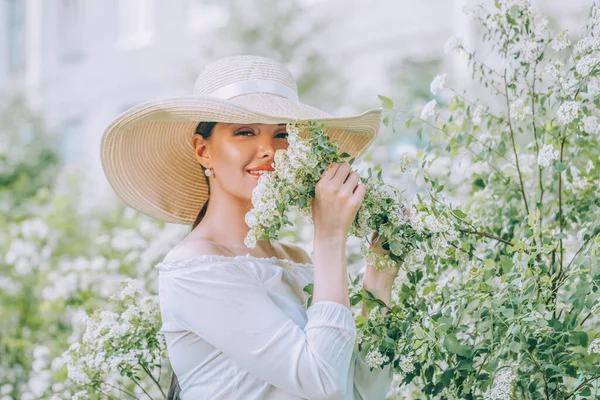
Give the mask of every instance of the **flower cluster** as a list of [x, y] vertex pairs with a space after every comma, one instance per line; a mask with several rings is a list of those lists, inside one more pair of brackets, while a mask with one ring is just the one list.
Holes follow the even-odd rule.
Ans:
[[73, 343], [53, 365], [54, 369], [66, 368], [68, 378], [79, 385], [90, 387], [97, 392], [106, 394], [118, 389], [121, 384], [119, 376], [126, 377], [143, 391], [147, 391], [143, 378], [148, 375], [155, 384], [154, 390], [162, 391], [155, 376], [166, 354], [164, 336], [159, 334], [160, 324], [159, 309], [156, 296], [148, 296], [140, 282], [129, 278], [121, 292], [111, 297], [110, 301], [115, 305], [115, 310], [102, 310], [90, 316], [84, 316], [85, 331], [80, 342]]
[[[250, 229], [245, 239], [246, 246], [253, 248], [258, 240], [266, 238], [276, 238], [281, 227], [291, 224], [285, 213], [293, 206], [300, 208], [305, 215], [309, 216], [316, 184], [329, 165], [334, 162], [341, 162], [350, 156], [346, 153], [339, 154], [340, 149], [338, 144], [332, 141], [324, 131], [325, 125], [310, 121], [306, 127], [309, 135], [307, 139], [301, 138], [298, 124], [287, 124], [289, 146], [287, 151], [280, 150], [276, 152], [273, 173], [262, 174], [252, 195], [253, 209], [246, 215], [245, 220]], [[452, 231], [452, 226], [447, 221], [439, 222], [435, 216], [420, 212], [412, 217], [409, 209], [405, 207], [400, 191], [396, 188], [383, 182], [380, 171], [377, 177], [373, 177], [373, 171], [369, 168], [367, 177], [361, 177], [361, 182], [367, 185], [365, 196], [351, 227], [351, 235], [362, 238], [376, 231], [382, 238], [381, 247], [390, 252], [372, 252], [363, 245], [363, 253], [378, 270], [383, 270], [400, 262], [415, 247], [417, 242], [435, 242], [438, 235]]]
[[493, 385], [489, 393], [489, 398], [495, 400], [510, 400], [514, 397], [512, 395], [513, 387], [513, 383], [516, 379], [516, 375], [509, 366], [504, 368], [499, 370], [499, 371], [495, 377]]

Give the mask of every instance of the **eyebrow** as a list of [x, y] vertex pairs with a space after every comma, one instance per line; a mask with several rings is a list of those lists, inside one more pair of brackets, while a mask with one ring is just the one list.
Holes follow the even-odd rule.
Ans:
[[[252, 124], [247, 124], [231, 123], [227, 123], [228, 126], [235, 125], [254, 125]], [[288, 124], [286, 123], [279, 123], [281, 124], [277, 124], [277, 126], [285, 126]], [[256, 125], [266, 125], [261, 123], [259, 124]]]

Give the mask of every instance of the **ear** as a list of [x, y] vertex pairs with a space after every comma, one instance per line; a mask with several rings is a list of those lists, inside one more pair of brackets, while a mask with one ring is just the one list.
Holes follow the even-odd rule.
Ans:
[[195, 156], [199, 163], [205, 168], [210, 168], [210, 157], [209, 153], [208, 144], [206, 140], [200, 134], [195, 134], [193, 137], [193, 145]]

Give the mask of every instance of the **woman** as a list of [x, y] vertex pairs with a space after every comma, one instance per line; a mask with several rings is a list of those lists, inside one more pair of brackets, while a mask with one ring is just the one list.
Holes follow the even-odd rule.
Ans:
[[[383, 399], [390, 386], [392, 377], [390, 366], [371, 371], [357, 350], [355, 325], [349, 302], [345, 249], [348, 232], [365, 194], [365, 186], [348, 163], [331, 165], [318, 182], [312, 209], [314, 235], [312, 260], [300, 246], [282, 241], [261, 240], [250, 252], [243, 242], [249, 229], [245, 222], [245, 214], [252, 209], [251, 195], [261, 173], [272, 171], [276, 149], [287, 149], [286, 122], [316, 120], [327, 123], [330, 137], [338, 140], [343, 151], [357, 157], [373, 140], [379, 127], [380, 110], [371, 110], [355, 117], [335, 117], [299, 102], [293, 77], [285, 67], [271, 59], [255, 56], [233, 56], [211, 63], [198, 75], [193, 96], [144, 103], [125, 112], [107, 129], [102, 141], [102, 162], [109, 181], [119, 196], [132, 207], [166, 221], [192, 224], [192, 231], [158, 264], [160, 306], [169, 359], [174, 372], [169, 398], [198, 399]], [[302, 289], [309, 283], [314, 283], [313, 300], [309, 309], [305, 308], [307, 297]]]

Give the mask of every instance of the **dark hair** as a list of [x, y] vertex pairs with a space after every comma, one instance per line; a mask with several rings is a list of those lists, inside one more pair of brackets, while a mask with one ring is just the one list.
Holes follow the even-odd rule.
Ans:
[[[172, 376], [170, 385], [167, 396], [167, 400], [181, 400], [180, 395], [181, 389], [174, 371], [172, 371]], [[216, 122], [201, 122], [196, 126], [195, 134], [199, 134], [205, 139], [209, 138], [212, 135], [214, 126], [216, 125]], [[190, 231], [194, 229], [201, 221], [204, 217], [206, 213], [208, 205], [208, 199], [200, 211], [196, 219], [192, 225]], [[208, 185], [208, 177], [203, 173], [202, 175], [206, 180]], [[203, 170], [204, 173], [204, 167]], [[210, 194], [210, 188], [209, 191]]]

